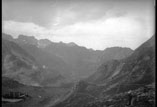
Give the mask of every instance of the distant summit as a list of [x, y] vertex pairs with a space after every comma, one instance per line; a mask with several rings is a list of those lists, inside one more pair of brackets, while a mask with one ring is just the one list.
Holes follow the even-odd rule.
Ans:
[[76, 46], [78, 45], [73, 42], [69, 42], [71, 43], [67, 43], [66, 45], [71, 47]]
[[2, 38], [7, 39], [5, 40], [13, 41], [13, 37], [12, 36], [8, 34], [2, 33]]
[[115, 60], [119, 60], [125, 58], [129, 56], [133, 53], [133, 50], [129, 48], [117, 47], [109, 47], [111, 48], [106, 48], [103, 52], [103, 54], [101, 58], [100, 63], [103, 63], [114, 59]]
[[44, 48], [52, 43], [50, 40], [46, 39], [40, 39], [38, 42], [38, 47], [40, 48]]
[[37, 45], [38, 44], [38, 40], [33, 36], [31, 36], [19, 35], [17, 39], [18, 41], [24, 43], [28, 44]]

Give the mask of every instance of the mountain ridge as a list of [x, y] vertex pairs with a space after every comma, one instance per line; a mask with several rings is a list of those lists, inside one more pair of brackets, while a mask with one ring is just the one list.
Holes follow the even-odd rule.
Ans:
[[[73, 92], [74, 96], [69, 98], [66, 100], [57, 105], [51, 107], [61, 107], [61, 105], [64, 105], [64, 107], [73, 107], [75, 104], [75, 107], [98, 107], [101, 105], [101, 107], [106, 106], [105, 101], [101, 102], [99, 102], [99, 106], [96, 102], [102, 99], [108, 99], [119, 94], [125, 95], [129, 90], [132, 90], [132, 93], [136, 93], [138, 92], [133, 90], [140, 90], [140, 88], [143, 88], [155, 82], [155, 53], [155, 43], [154, 36], [153, 36], [136, 49], [130, 56], [125, 58], [126, 59], [118, 60], [112, 60], [109, 62], [105, 62], [98, 70], [94, 75], [97, 75], [98, 78], [92, 77], [88, 77], [92, 79], [91, 80], [86, 79], [83, 81], [78, 82], [76, 86], [76, 91]], [[81, 98], [86, 94], [90, 94], [90, 95], [95, 97], [97, 99], [87, 100], [83, 102], [82, 102]], [[118, 71], [117, 75], [114, 73]], [[78, 94], [80, 99], [78, 101]], [[149, 95], [145, 97], [148, 99]], [[92, 105], [88, 104], [90, 103], [94, 103]], [[80, 94], [78, 93], [82, 93], [82, 97]], [[81, 104], [81, 106], [80, 105], [81, 102], [85, 104]], [[116, 107], [116, 104], [115, 106], [112, 107]], [[111, 76], [114, 75], [113, 77]], [[71, 102], [68, 101], [70, 100]]]
[[[51, 69], [53, 69], [59, 72], [63, 75], [64, 75], [68, 78], [72, 78], [75, 80], [79, 80], [87, 77], [95, 72], [97, 67], [103, 62], [99, 61], [104, 58], [102, 58], [103, 54], [105, 57], [105, 51], [103, 51], [97, 50], [97, 51], [90, 49], [85, 48], [87, 47], [78, 46], [78, 45], [74, 43], [62, 43], [64, 42], [57, 43], [51, 42], [51, 41], [46, 39], [42, 39], [38, 40], [31, 36], [32, 37], [21, 35], [19, 35], [19, 37], [15, 39], [11, 39], [15, 42], [22, 46], [24, 50], [25, 50], [34, 57], [38, 60], [39, 63], [44, 66], [45, 65], [49, 67]], [[108, 60], [116, 58], [117, 59], [121, 59], [121, 57], [125, 57], [129, 56], [132, 52], [131, 48], [128, 52], [128, 49], [126, 48], [121, 48], [111, 47], [113, 48], [109, 48], [109, 50], [116, 50], [118, 51], [116, 53], [115, 51], [113, 52], [109, 51], [107, 57], [110, 55], [111, 55], [109, 59]], [[122, 50], [126, 50], [126, 55], [123, 56], [123, 52], [117, 50]], [[41, 40], [43, 42], [40, 44]], [[41, 44], [40, 45], [40, 46], [37, 45]], [[68, 46], [71, 45], [72, 44], [72, 46]]]

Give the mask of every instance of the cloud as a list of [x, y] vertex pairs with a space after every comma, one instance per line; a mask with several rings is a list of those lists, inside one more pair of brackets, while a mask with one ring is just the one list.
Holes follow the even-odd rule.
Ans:
[[20, 34], [24, 34], [29, 36], [35, 36], [38, 38], [47, 38], [53, 41], [57, 42], [61, 41], [66, 42], [74, 42], [82, 46], [85, 46], [89, 48], [98, 49], [105, 49], [106, 47], [117, 46], [123, 46], [130, 47], [134, 49], [146, 40], [153, 35], [154, 31], [153, 10], [152, 6], [151, 1], [147, 0], [148, 1], [142, 0], [135, 1], [129, 0], [120, 0], [116, 1], [110, 0], [109, 1], [103, 0], [98, 1], [94, 0], [89, 0], [92, 2], [87, 2], [78, 0], [74, 2], [70, 1], [60, 0], [61, 1], [55, 0], [52, 1], [48, 0], [46, 3], [45, 1], [29, 0], [19, 2], [16, 0], [16, 2], [3, 2], [2, 9], [3, 26], [2, 27], [4, 32], [12, 34], [16, 37]]
[[30, 36], [36, 36], [38, 38], [42, 38], [44, 34], [45, 35], [49, 35], [49, 31], [45, 28], [40, 26], [33, 23], [23, 22], [10, 21], [12, 20], [8, 21], [3, 21], [2, 30], [4, 32], [11, 34], [15, 37], [18, 37], [19, 34], [22, 34]]
[[14, 35], [16, 37], [20, 34], [24, 34], [30, 36], [34, 36], [39, 39], [43, 38], [47, 38], [55, 42], [59, 42], [62, 41], [67, 43], [70, 42], [74, 42], [78, 44], [79, 45], [84, 46], [88, 48], [99, 49], [104, 49], [107, 47], [117, 46], [130, 47], [134, 49], [137, 47], [151, 36], [152, 36], [153, 32], [152, 28], [149, 23], [146, 23], [146, 20], [142, 20], [141, 18], [128, 17], [124, 16], [126, 17], [113, 17], [107, 18], [107, 19], [102, 17], [101, 19], [92, 21], [82, 22], [78, 22], [70, 25], [62, 26], [58, 28], [54, 29], [48, 29], [44, 27], [37, 25], [33, 23], [28, 23], [12, 21], [3, 21], [3, 31], [10, 34]]
[[138, 25], [140, 24], [136, 22], [136, 20], [125, 17], [121, 17], [123, 18], [109, 18], [104, 20], [104, 19], [91, 22], [79, 22], [72, 25], [68, 25], [54, 31], [54, 34], [63, 35], [71, 35], [76, 34], [83, 35], [81, 34], [86, 35], [107, 35], [124, 33], [125, 34], [139, 31], [139, 29], [140, 31], [142, 26]]
[[4, 20], [12, 20], [22, 22], [32, 22], [38, 25], [43, 26], [48, 28], [54, 25], [54, 26], [58, 25], [65, 26], [63, 25], [73, 24], [79, 22], [84, 22], [92, 20], [95, 20], [100, 18], [103, 17], [108, 9], [112, 8], [113, 7], [108, 5], [104, 5], [105, 3], [105, 2], [101, 0], [101, 2], [95, 1], [80, 1], [62, 0], [58, 1], [58, 0], [50, 0], [46, 2], [44, 1], [31, 1], [27, 0], [23, 1], [16, 0], [13, 2], [14, 1], [3, 2], [2, 9], [3, 7], [2, 15]]
[[116, 46], [123, 46], [130, 47], [134, 49], [151, 36], [151, 35], [150, 31], [148, 35], [147, 31], [148, 30], [143, 27], [141, 23], [140, 24], [137, 20], [127, 17], [114, 17], [112, 18], [104, 19], [96, 21], [83, 23], [84, 22], [75, 23], [75, 24], [63, 27], [54, 31], [54, 38], [59, 41], [60, 40], [65, 41], [63, 42], [68, 42], [72, 41], [80, 45], [83, 45], [89, 48], [100, 49], [104, 49], [105, 47]]

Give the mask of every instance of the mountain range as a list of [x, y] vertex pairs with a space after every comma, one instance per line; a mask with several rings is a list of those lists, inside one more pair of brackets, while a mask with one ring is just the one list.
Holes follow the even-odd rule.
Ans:
[[46, 107], [93, 107], [92, 105], [96, 105], [94, 107], [99, 107], [95, 102], [99, 101], [100, 107], [106, 106], [104, 102], [104, 99], [108, 99], [115, 98], [112, 96], [124, 94], [130, 90], [136, 90], [135, 93], [140, 88], [145, 86], [150, 85], [155, 83], [155, 35], [136, 49], [134, 51], [129, 48], [115, 47], [108, 48], [103, 50], [94, 50], [85, 48], [74, 43], [62, 43], [64, 42], [56, 43], [51, 41], [47, 39], [41, 39], [39, 40], [32, 36], [25, 36], [20, 34], [18, 38], [14, 38], [10, 35], [2, 33], [2, 93], [6, 94], [10, 92], [16, 92], [27, 93], [30, 97], [29, 99], [23, 102], [11, 104], [3, 104], [4, 107]]
[[[102, 107], [106, 106], [106, 105], [105, 101], [107, 101], [116, 95], [121, 94], [125, 96], [128, 96], [126, 95], [128, 91], [132, 90], [132, 93], [136, 93], [138, 92], [133, 90], [141, 90], [141, 87], [142, 88], [155, 83], [155, 36], [152, 36], [151, 38], [140, 46], [129, 56], [123, 59], [119, 60], [111, 60], [107, 62], [102, 63], [102, 65], [98, 67], [97, 71], [92, 75], [88, 78], [84, 80], [78, 82], [75, 87], [76, 88], [74, 92], [72, 93], [70, 97], [63, 101], [51, 107]], [[112, 103], [111, 105], [114, 107], [120, 107], [117, 102], [117, 106]], [[149, 98], [148, 93], [145, 97], [145, 100], [146, 98], [149, 105], [148, 96]], [[137, 107], [141, 107], [145, 102], [140, 103]], [[101, 100], [102, 101], [98, 103], [100, 104], [95, 103], [99, 100]], [[154, 105], [150, 105], [148, 106], [155, 107]], [[146, 105], [142, 107], [149, 107]], [[106, 99], [106, 100], [102, 100], [102, 99]], [[114, 98], [113, 101], [115, 101]]]
[[[90, 75], [94, 73], [99, 65], [102, 63], [101, 60], [104, 59], [103, 61], [107, 60], [112, 59], [121, 59], [128, 56], [132, 54], [133, 50], [129, 49], [130, 48], [113, 47], [102, 51], [98, 50], [87, 49], [87, 48], [80, 46], [74, 43], [61, 43], [63, 42], [57, 43], [51, 42], [50, 40], [46, 39], [42, 39], [38, 40], [34, 37], [33, 36], [29, 36], [19, 35], [17, 39], [11, 37], [13, 36], [2, 33], [3, 37], [3, 38], [13, 42], [17, 44], [18, 45], [29, 54], [40, 64], [42, 68], [49, 69], [47, 70], [53, 71], [53, 75], [59, 75], [63, 77], [68, 78], [68, 81], [74, 81], [79, 80], [82, 78], [86, 78]], [[106, 56], [106, 57], [103, 56], [107, 55]]]

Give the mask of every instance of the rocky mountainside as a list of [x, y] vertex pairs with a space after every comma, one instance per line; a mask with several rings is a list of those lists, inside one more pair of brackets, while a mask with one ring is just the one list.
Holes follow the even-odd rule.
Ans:
[[[53, 104], [53, 103], [61, 98], [63, 98], [70, 90], [73, 84], [67, 84], [66, 81], [62, 75], [54, 75], [53, 70], [51, 70], [45, 67], [41, 66], [32, 55], [28, 54], [25, 50], [16, 43], [12, 41], [13, 38], [8, 35], [3, 38], [2, 39], [2, 97], [2, 106], [5, 107], [42, 107]], [[13, 98], [13, 95], [21, 93], [25, 95], [24, 99], [20, 97], [18, 98], [19, 102], [12, 102], [18, 100]], [[12, 99], [8, 98], [5, 97], [9, 95]], [[51, 86], [52, 87], [47, 87], [47, 86]], [[61, 82], [58, 81], [63, 81]]]
[[16, 39], [13, 40], [17, 43], [25, 50], [34, 57], [37, 61], [39, 63], [43, 66], [48, 67], [46, 68], [52, 69], [57, 72], [59, 73], [60, 72], [66, 72], [70, 71], [70, 69], [66, 63], [60, 58], [54, 54], [55, 53], [50, 54], [47, 52], [43, 50], [43, 48], [51, 43], [49, 40], [44, 39], [38, 40], [33, 37], [23, 36], [25, 35], [18, 35], [20, 36]]
[[33, 57], [30, 55], [15, 43], [4, 39], [2, 39], [2, 76], [5, 76], [16, 79], [17, 80], [22, 82], [23, 83], [30, 84], [28, 83], [34, 84], [38, 84], [40, 76], [40, 74], [41, 70], [39, 66]]
[[104, 51], [100, 61], [100, 64], [107, 62], [114, 59], [115, 60], [120, 60], [125, 58], [129, 56], [133, 53], [133, 50], [129, 49], [131, 48], [127, 48], [123, 47], [125, 48], [119, 47], [113, 47], [111, 48], [106, 48]]
[[54, 54], [63, 59], [66, 64], [70, 65], [70, 67], [72, 71], [72, 76], [76, 78], [76, 79], [80, 79], [88, 76], [93, 73], [96, 69], [97, 67], [98, 57], [101, 56], [101, 51], [96, 51], [87, 49], [84, 47], [79, 47], [81, 46], [66, 44], [61, 42], [59, 43], [53, 43], [45, 48], [43, 49], [47, 52], [51, 54]]
[[[91, 102], [90, 102], [83, 107], [124, 107], [126, 106], [131, 107], [135, 106], [133, 107], [155, 107], [155, 84], [150, 84], [152, 85], [148, 85], [144, 87], [139, 88], [135, 90], [130, 91], [118, 94], [115, 95], [109, 98], [96, 100]], [[130, 95], [133, 96], [131, 101], [131, 105], [129, 105], [130, 99]]]
[[[141, 87], [141, 86], [153, 83], [155, 80], [155, 36], [152, 36], [149, 40], [144, 43], [138, 48], [136, 49], [132, 55], [124, 60], [122, 60], [120, 64], [117, 67], [117, 68], [113, 74], [111, 80], [108, 79], [108, 86], [113, 87], [108, 90], [104, 91], [104, 94], [108, 94], [112, 93], [112, 94], [116, 92], [121, 92], [126, 91], [130, 89], [135, 89]], [[119, 87], [118, 89], [116, 88]], [[116, 76], [115, 74], [116, 72]]]
[[[81, 80], [79, 79], [85, 78], [94, 73], [96, 70], [101, 61], [99, 60], [102, 59], [106, 60], [116, 59], [120, 59], [128, 56], [132, 53], [131, 49], [114, 47], [103, 51], [88, 49], [84, 47], [79, 46], [74, 43], [68, 43], [68, 44], [60, 42], [61, 43], [54, 43], [47, 39], [43, 39], [37, 40], [35, 37], [31, 36], [19, 35], [19, 37], [17, 38], [12, 38], [12, 36], [3, 33], [2, 36], [5, 40], [11, 41], [17, 44], [27, 53], [34, 58], [34, 59], [39, 66], [40, 64], [40, 69], [44, 69], [44, 72], [40, 72], [43, 77], [47, 77], [42, 84], [47, 85], [47, 86], [52, 84], [57, 79], [58, 82], [68, 82], [76, 80]], [[123, 56], [122, 53], [124, 50], [124, 54], [128, 54]], [[102, 55], [106, 57], [102, 58]]]
[[67, 72], [67, 74], [71, 73], [71, 69], [70, 69], [69, 65], [68, 65], [60, 58], [53, 54], [50, 54], [43, 50], [44, 49], [39, 48], [36, 46], [31, 44], [27, 44], [19, 43], [19, 40], [16, 40], [16, 44], [17, 43], [25, 50], [36, 59], [36, 60], [43, 68], [51, 70], [53, 73], [53, 75], [59, 75], [59, 74], [65, 77], [70, 78], [72, 78], [68, 75], [66, 75]]
[[[83, 57], [85, 59], [90, 53], [86, 48], [82, 47], [76, 46], [74, 43], [64, 44], [66, 43], [54, 43], [46, 39], [44, 39], [38, 40], [33, 37], [23, 36], [25, 35], [18, 35], [20, 36], [16, 39], [13, 39], [10, 35], [4, 34], [3, 33], [3, 38], [10, 40], [16, 43], [21, 47], [28, 53], [34, 57], [39, 64], [53, 71], [57, 74], [60, 74], [65, 77], [71, 80], [75, 80], [81, 78], [83, 74], [79, 74], [79, 70], [80, 71], [84, 72], [84, 74], [89, 75], [88, 73], [94, 71], [93, 69], [95, 69], [96, 62], [87, 61], [83, 61]], [[74, 52], [78, 49], [81, 49], [80, 51]], [[74, 58], [78, 55], [79, 58]], [[75, 46], [77, 47], [75, 50]], [[72, 62], [68, 62], [72, 60]], [[83, 48], [83, 52], [82, 49], [82, 48]], [[79, 57], [80, 56], [82, 57]], [[96, 61], [96, 58], [95, 59]]]
[[[73, 95], [57, 105], [53, 106], [54, 107], [62, 107], [63, 104], [64, 106], [65, 107], [73, 107], [74, 104], [77, 107], [88, 107], [102, 107], [107, 106], [106, 103], [99, 103], [102, 105], [98, 106], [100, 105], [96, 103], [93, 103], [101, 99], [107, 99], [104, 102], [115, 95], [122, 94], [122, 98], [123, 96], [125, 100], [125, 92], [127, 92], [131, 90], [135, 92], [135, 94], [138, 94], [138, 92], [134, 90], [140, 90], [140, 88], [145, 87], [155, 82], [155, 36], [151, 36], [153, 37], [151, 38], [140, 46], [128, 57], [124, 59], [118, 60], [112, 60], [108, 62], [106, 62], [99, 67], [97, 72], [87, 79], [83, 81], [78, 82], [78, 83], [75, 90], [72, 95]], [[154, 102], [154, 94], [153, 94], [147, 96], [148, 93], [143, 93], [147, 95], [145, 99], [145, 97], [140, 97], [143, 98], [149, 103], [146, 104], [150, 104], [150, 107], [153, 107], [152, 104], [155, 104], [147, 100], [153, 100]], [[142, 101], [141, 99], [138, 103], [142, 105], [140, 107], [145, 104]], [[115, 107], [119, 107], [122, 105], [117, 106], [117, 100], [114, 105], [111, 106]], [[88, 98], [84, 99], [83, 99], [85, 95], [88, 95]], [[94, 104], [88, 105], [89, 102]], [[125, 102], [122, 103], [125, 105]], [[79, 94], [79, 98], [77, 97]], [[120, 95], [118, 98], [120, 99]], [[110, 106], [112, 105], [107, 105]]]
[[[138, 107], [149, 107], [143, 105], [149, 104], [150, 107], [154, 107], [154, 88], [146, 88], [149, 85], [155, 82], [155, 36], [154, 36], [140, 46], [133, 52], [129, 50], [129, 51], [125, 57], [121, 56], [121, 52], [125, 53], [125, 51], [118, 51], [122, 48], [113, 48], [114, 50], [118, 49], [116, 52], [112, 50], [112, 48], [106, 50], [110, 50], [110, 52], [89, 50], [83, 47], [78, 46], [73, 43], [68, 44], [62, 43], [54, 43], [48, 40], [44, 40], [39, 44], [39, 40], [35, 39], [33, 36], [28, 39], [24, 39], [28, 37], [26, 36], [15, 39], [8, 35], [3, 34], [2, 47], [2, 74], [3, 78], [2, 83], [2, 87], [3, 95], [13, 91], [14, 92], [27, 93], [30, 98], [22, 102], [16, 103], [7, 104], [3, 104], [4, 107], [45, 107], [43, 106], [51, 107], [102, 107], [106, 106], [119, 107], [124, 106], [127, 101], [126, 99], [128, 90], [132, 90], [132, 94], [134, 94], [138, 100], [135, 101], [135, 105]], [[98, 66], [97, 70], [88, 78], [77, 82], [75, 86], [71, 90], [72, 83], [66, 84], [66, 80], [63, 74], [71, 74], [72, 76], [79, 75], [79, 79], [83, 74], [86, 75], [92, 69], [93, 65], [95, 66], [99, 61], [103, 63], [99, 67], [97, 64], [94, 69]], [[99, 60], [99, 58], [104, 58], [100, 55], [106, 55], [105, 53], [109, 55], [113, 56], [113, 58], [108, 58], [103, 61]], [[63, 87], [46, 87], [54, 84], [58, 84], [58, 79], [62, 86]], [[80, 73], [88, 69], [89, 71], [85, 73]], [[34, 86], [35, 85], [42, 85], [45, 87]], [[70, 69], [69, 71], [63, 70], [65, 68]], [[111, 52], [116, 54], [108, 54]], [[78, 73], [77, 70], [82, 70]], [[28, 84], [26, 85], [20, 83], [22, 83]], [[32, 84], [33, 86], [27, 86]], [[146, 89], [145, 88], [149, 90], [143, 91]]]
[[62, 43], [64, 42], [56, 43], [49, 41], [51, 40], [46, 39], [42, 39], [38, 40], [32, 36], [18, 35], [20, 36], [16, 39], [14, 39], [10, 36], [5, 34], [5, 36], [4, 37], [17, 43], [18, 44], [31, 55], [35, 58], [37, 62], [41, 64], [41, 65], [53, 70], [54, 71], [58, 72], [65, 77], [71, 79], [69, 78], [74, 78], [71, 80], [78, 80], [82, 78], [85, 78], [94, 73], [99, 65], [105, 61], [111, 60], [114, 59], [120, 59], [124, 58], [128, 56], [133, 52], [132, 50], [128, 48], [124, 48], [116, 47], [109, 48], [103, 51], [88, 49], [84, 47], [78, 46], [77, 44], [70, 42], [72, 43]]
[[28, 54], [28, 52], [24, 50], [24, 49], [14, 42], [9, 40], [6, 40], [6, 38], [2, 38], [2, 76], [8, 77], [16, 80], [24, 84], [31, 85], [37, 85], [48, 86], [59, 85], [67, 82], [65, 78], [55, 70], [53, 69], [48, 68], [47, 66], [43, 66], [42, 63], [38, 63], [39, 61], [35, 59], [32, 55]]
[[150, 84], [154, 79], [154, 73], [153, 75], [155, 68], [154, 69], [155, 65], [155, 42], [154, 37], [155, 39], [154, 35], [153, 37], [143, 44], [138, 48], [134, 51], [132, 55], [124, 59], [120, 60], [113, 60], [106, 62], [99, 67], [97, 72], [90, 77], [89, 78], [95, 83], [99, 84], [104, 83], [107, 81], [113, 82], [117, 82], [122, 79], [126, 83], [125, 79], [126, 77], [127, 83], [141, 81], [142, 84], [142, 80], [148, 81], [145, 78], [145, 76], [151, 76], [152, 80], [150, 80]]

